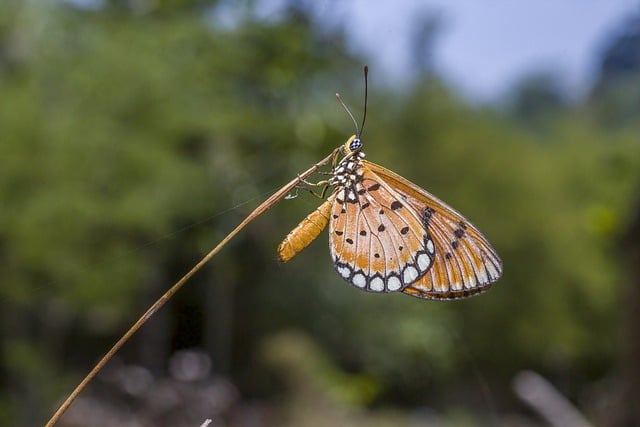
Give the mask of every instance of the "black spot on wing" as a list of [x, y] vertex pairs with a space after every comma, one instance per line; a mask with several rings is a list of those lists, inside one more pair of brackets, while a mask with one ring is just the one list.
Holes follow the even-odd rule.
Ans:
[[423, 212], [423, 222], [425, 226], [428, 226], [431, 218], [434, 213], [435, 213], [434, 209], [430, 207], [427, 207]]

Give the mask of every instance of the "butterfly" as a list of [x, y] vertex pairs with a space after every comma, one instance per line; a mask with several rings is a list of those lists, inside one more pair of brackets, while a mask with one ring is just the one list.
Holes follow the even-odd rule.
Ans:
[[399, 292], [426, 299], [445, 300], [465, 298], [484, 292], [502, 275], [503, 267], [499, 256], [482, 233], [458, 212], [420, 187], [388, 169], [366, 160], [361, 139], [358, 134], [351, 136], [336, 154], [330, 179], [322, 183], [333, 191], [323, 203], [287, 235], [278, 248], [279, 260], [287, 262], [309, 245], [329, 224], [329, 246], [334, 268], [341, 277], [354, 286], [365, 291], [382, 293]]

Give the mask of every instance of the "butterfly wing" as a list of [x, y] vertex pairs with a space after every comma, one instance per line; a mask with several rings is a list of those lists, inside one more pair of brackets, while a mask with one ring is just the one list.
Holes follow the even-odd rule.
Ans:
[[349, 184], [336, 189], [330, 222], [329, 237], [330, 250], [335, 269], [347, 281], [357, 287], [371, 292], [391, 292], [403, 289], [423, 276], [434, 262], [435, 245], [427, 230], [420, 214], [405, 200], [398, 197], [393, 190], [367, 168], [361, 166], [355, 172], [355, 178]]
[[422, 215], [424, 225], [435, 246], [435, 253], [433, 263], [430, 269], [418, 279], [402, 289], [404, 293], [418, 297], [430, 299], [455, 299], [467, 297], [484, 292], [501, 276], [503, 268], [499, 256], [488, 241], [466, 218], [437, 198], [404, 178], [381, 166], [362, 160], [364, 168], [370, 170], [380, 183], [392, 189], [396, 197], [406, 203], [417, 213]]

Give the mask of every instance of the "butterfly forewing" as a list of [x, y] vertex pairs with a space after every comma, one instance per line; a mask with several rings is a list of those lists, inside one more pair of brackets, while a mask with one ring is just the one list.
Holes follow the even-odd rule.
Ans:
[[462, 298], [484, 291], [499, 278], [502, 272], [502, 262], [485, 237], [467, 220], [463, 216], [429, 193], [407, 180], [381, 166], [363, 160], [363, 165], [371, 170], [384, 182], [388, 185], [417, 212], [422, 213], [425, 226], [435, 246], [435, 257], [432, 267], [416, 281], [403, 289], [405, 293], [423, 298], [444, 299]]

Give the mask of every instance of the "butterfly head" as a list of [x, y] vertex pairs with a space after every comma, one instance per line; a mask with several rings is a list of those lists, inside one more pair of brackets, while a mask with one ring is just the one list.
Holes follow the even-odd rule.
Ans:
[[366, 118], [368, 90], [368, 66], [364, 66], [365, 89], [364, 106], [364, 111], [361, 125], [358, 128], [358, 124], [353, 115], [343, 100], [340, 94], [336, 93], [336, 97], [347, 113], [353, 122], [356, 130], [356, 134], [351, 136], [346, 142], [342, 148], [343, 154], [348, 158], [353, 156], [361, 158], [364, 158], [364, 153], [360, 154], [363, 144], [360, 137], [364, 128]]
[[359, 152], [362, 148], [363, 144], [361, 140], [358, 135], [352, 135], [345, 143], [343, 147], [343, 151], [345, 155], [349, 155], [353, 153]]

